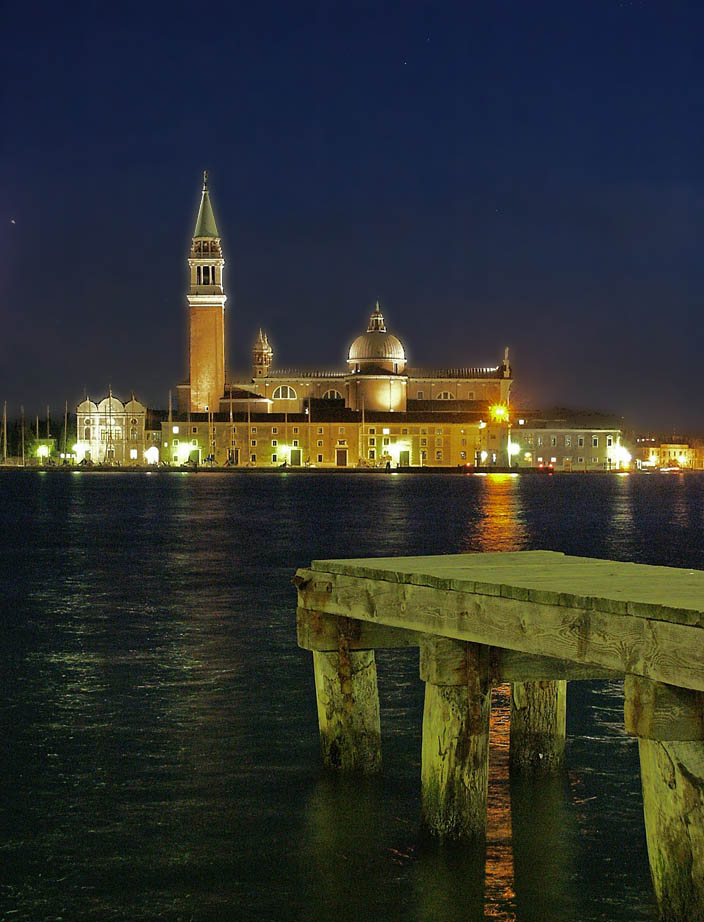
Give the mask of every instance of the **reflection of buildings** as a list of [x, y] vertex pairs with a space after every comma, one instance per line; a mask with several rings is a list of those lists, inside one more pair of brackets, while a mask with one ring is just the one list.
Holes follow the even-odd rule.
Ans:
[[322, 372], [275, 368], [273, 348], [261, 330], [253, 346], [251, 374], [227, 381], [224, 338], [224, 257], [205, 177], [189, 258], [189, 380], [177, 387], [179, 416], [163, 428], [163, 458], [170, 461], [200, 460], [212, 455], [217, 463], [261, 466], [310, 464], [342, 467], [357, 463], [443, 466], [477, 462], [483, 449], [491, 465], [507, 464], [505, 420], [491, 420], [490, 405], [508, 406], [512, 375], [506, 351], [503, 362], [493, 367], [426, 369], [408, 366], [403, 343], [387, 329], [378, 301], [365, 331], [355, 339], [348, 350], [346, 366]]

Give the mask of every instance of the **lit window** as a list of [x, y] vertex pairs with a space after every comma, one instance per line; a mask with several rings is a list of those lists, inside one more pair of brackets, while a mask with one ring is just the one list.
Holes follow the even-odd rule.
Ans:
[[436, 395], [436, 399], [443, 400], [451, 400], [455, 399], [455, 395], [451, 392], [447, 391], [443, 391]]
[[435, 431], [436, 435], [441, 435], [443, 434], [443, 430], [441, 429], [436, 429]]
[[557, 437], [555, 436], [551, 436], [550, 442], [551, 444], [551, 446], [555, 447], [557, 444]]
[[443, 456], [442, 450], [437, 450], [436, 453], [436, 460], [442, 460]]
[[552, 464], [556, 463], [556, 457], [552, 457], [551, 456], [550, 461]]
[[130, 449], [130, 459], [132, 460], [136, 460], [138, 456], [138, 454], [137, 449]]
[[179, 426], [173, 426], [172, 429], [172, 433], [174, 434], [178, 434], [179, 432]]
[[280, 385], [274, 391], [272, 397], [274, 399], [287, 399], [292, 400], [297, 399], [297, 394], [293, 387], [286, 385]]
[[421, 446], [426, 446], [427, 444], [427, 438], [421, 438], [420, 442]]
[[539, 446], [543, 446], [543, 437], [544, 436], [540, 435], [538, 436], [537, 437], [537, 445]]
[[566, 435], [565, 438], [565, 445], [566, 447], [570, 447], [571, 445], [571, 437], [570, 435]]
[[383, 431], [383, 435], [387, 435], [390, 433], [390, 429], [388, 428], [383, 428], [382, 433]]
[[466, 451], [460, 451], [460, 459], [462, 460], [466, 460]]
[[594, 464], [598, 463], [599, 461], [598, 457], [594, 457], [594, 455], [591, 460]]

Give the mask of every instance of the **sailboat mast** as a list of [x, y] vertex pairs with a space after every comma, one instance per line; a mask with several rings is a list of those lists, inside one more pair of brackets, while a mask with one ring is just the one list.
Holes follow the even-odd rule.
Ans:
[[24, 407], [25, 406], [21, 405], [21, 451], [22, 467], [26, 466], [25, 465], [25, 443], [24, 420]]

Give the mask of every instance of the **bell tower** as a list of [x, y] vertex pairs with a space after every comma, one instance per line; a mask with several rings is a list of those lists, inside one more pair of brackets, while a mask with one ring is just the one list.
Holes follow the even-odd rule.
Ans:
[[202, 195], [188, 262], [190, 269], [190, 284], [187, 296], [189, 307], [189, 338], [190, 410], [195, 412], [218, 411], [220, 398], [224, 395], [225, 383], [224, 323], [224, 306], [227, 299], [223, 287], [224, 262], [220, 240], [211, 205], [208, 188], [208, 175], [206, 170], [203, 175]]
[[253, 379], [260, 377], [266, 377], [273, 358], [273, 350], [268, 340], [267, 334], [260, 329], [258, 337], [253, 348]]

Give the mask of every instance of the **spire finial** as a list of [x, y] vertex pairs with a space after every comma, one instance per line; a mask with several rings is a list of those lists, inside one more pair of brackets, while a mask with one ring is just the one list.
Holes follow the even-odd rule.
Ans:
[[203, 172], [203, 192], [207, 191], [208, 181], [208, 172], [206, 168]]

